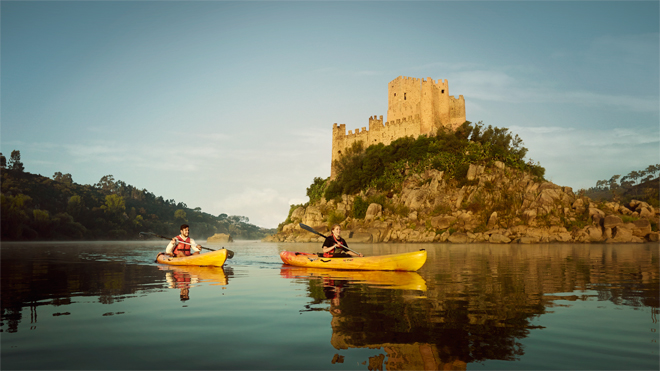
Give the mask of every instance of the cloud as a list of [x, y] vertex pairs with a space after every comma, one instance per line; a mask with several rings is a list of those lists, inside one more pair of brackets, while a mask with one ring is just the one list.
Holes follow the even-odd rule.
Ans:
[[636, 95], [608, 94], [591, 91], [579, 90], [567, 91], [563, 89], [553, 89], [551, 84], [543, 84], [536, 82], [529, 82], [533, 79], [523, 80], [503, 71], [502, 70], [481, 70], [463, 71], [456, 74], [455, 79], [460, 82], [461, 94], [472, 100], [478, 100], [521, 104], [526, 103], [550, 103], [621, 109], [637, 112], [658, 112], [659, 106], [659, 97], [655, 95]]
[[597, 131], [574, 128], [552, 127], [532, 127], [512, 126], [509, 130], [523, 138], [525, 147], [529, 149], [527, 157], [539, 162], [546, 170], [546, 178], [560, 185], [571, 186], [576, 189], [595, 186], [595, 182], [600, 179], [608, 178], [616, 174], [626, 174], [633, 170], [645, 169], [648, 165], [659, 163], [660, 133], [657, 127], [653, 130], [623, 127]]

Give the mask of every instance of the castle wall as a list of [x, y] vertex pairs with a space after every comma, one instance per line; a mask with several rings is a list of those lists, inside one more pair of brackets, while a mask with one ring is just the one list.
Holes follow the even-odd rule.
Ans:
[[436, 81], [430, 78], [424, 79], [399, 76], [388, 84], [388, 101], [387, 122], [383, 123], [383, 116], [373, 116], [369, 118], [368, 130], [364, 127], [346, 132], [345, 124], [338, 125], [336, 122], [333, 127], [331, 179], [335, 179], [336, 173], [334, 163], [348, 149], [356, 142], [362, 141], [365, 148], [371, 145], [381, 143], [387, 145], [399, 138], [409, 136], [416, 138], [422, 134], [433, 134], [442, 126], [454, 129], [462, 124], [465, 120], [465, 104], [463, 96], [455, 97], [449, 96], [447, 80], [440, 80]]

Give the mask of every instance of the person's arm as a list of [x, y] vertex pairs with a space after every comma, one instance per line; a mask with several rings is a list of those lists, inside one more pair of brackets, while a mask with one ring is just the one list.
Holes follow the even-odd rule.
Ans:
[[166, 248], [166, 254], [170, 255], [172, 254], [175, 247], [175, 238], [173, 238], [168, 244]]
[[336, 246], [335, 242], [333, 241], [335, 240], [330, 237], [328, 237], [324, 242], [322, 249], [323, 253], [328, 253], [332, 251]]
[[340, 238], [340, 243], [346, 248], [343, 248], [343, 251], [349, 255], [353, 256], [357, 256], [361, 257], [364, 256], [360, 253], [356, 253], [348, 249], [348, 245], [346, 241], [342, 238], [341, 240]]
[[195, 239], [190, 238], [191, 248], [191, 250], [194, 250], [196, 252], [201, 252], [201, 245], [197, 245], [194, 240]]

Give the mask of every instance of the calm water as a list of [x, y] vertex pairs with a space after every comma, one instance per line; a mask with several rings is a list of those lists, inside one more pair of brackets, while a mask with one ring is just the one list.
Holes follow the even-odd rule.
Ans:
[[236, 253], [224, 268], [171, 268], [153, 263], [156, 253], [164, 248], [161, 242], [95, 243], [3, 243], [1, 248], [2, 274], [1, 369], [249, 369], [326, 370], [501, 369], [538, 370], [542, 369], [659, 370], [659, 245], [424, 245], [414, 244], [354, 245], [365, 254], [382, 254], [427, 249], [430, 258], [418, 273], [331, 271], [284, 267], [277, 254], [282, 250], [315, 251], [318, 245], [244, 242], [225, 245]]

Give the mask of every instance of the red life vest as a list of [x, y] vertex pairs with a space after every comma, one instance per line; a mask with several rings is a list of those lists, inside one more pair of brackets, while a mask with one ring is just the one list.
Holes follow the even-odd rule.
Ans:
[[174, 248], [173, 253], [176, 257], [178, 251], [180, 251], [184, 253], [184, 255], [188, 256], [192, 255], [191, 252], [190, 239], [189, 237], [184, 240], [180, 235], [175, 238], [179, 241], [185, 242], [189, 244], [186, 244], [180, 243]]

